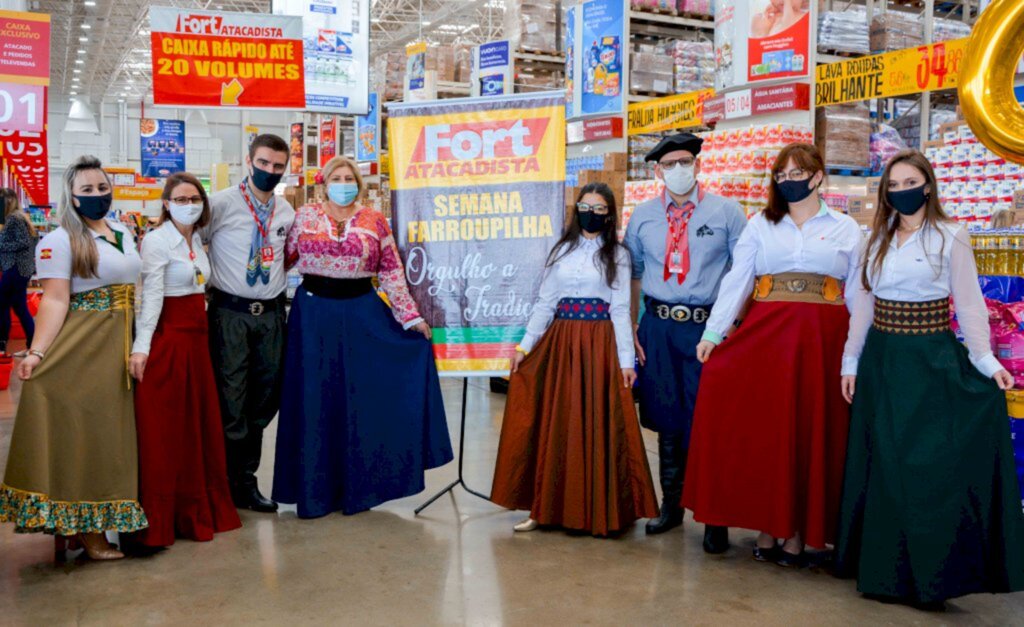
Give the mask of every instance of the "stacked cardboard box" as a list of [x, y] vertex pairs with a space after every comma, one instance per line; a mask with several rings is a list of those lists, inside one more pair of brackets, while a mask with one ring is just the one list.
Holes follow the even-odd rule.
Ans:
[[712, 88], [714, 84], [715, 60], [713, 43], [707, 42], [679, 41], [670, 41], [666, 46], [665, 53], [673, 58], [674, 92], [680, 94]]
[[403, 100], [403, 84], [406, 62], [406, 54], [402, 51], [391, 51], [375, 57], [371, 82], [373, 91], [379, 93], [384, 101], [390, 102]]
[[558, 54], [561, 49], [561, 2], [557, 0], [523, 0], [519, 2], [507, 3], [505, 11], [505, 33], [513, 49], [546, 54]]
[[869, 140], [872, 130], [868, 106], [864, 103], [846, 104], [817, 109], [816, 114], [816, 143], [828, 167], [859, 169], [868, 169], [870, 165], [870, 144]]
[[669, 94], [674, 92], [674, 83], [675, 65], [673, 57], [666, 54], [663, 48], [654, 46], [640, 45], [633, 54], [631, 60], [630, 83], [630, 90], [635, 93], [648, 94]]
[[889, 11], [877, 14], [872, 19], [870, 27], [869, 39], [871, 51], [875, 53], [897, 50], [919, 46], [923, 44], [923, 27], [919, 17], [913, 14], [895, 11]]

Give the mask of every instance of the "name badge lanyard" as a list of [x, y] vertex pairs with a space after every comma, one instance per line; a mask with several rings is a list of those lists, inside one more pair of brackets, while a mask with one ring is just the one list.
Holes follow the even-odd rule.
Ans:
[[669, 218], [669, 237], [670, 245], [668, 270], [669, 274], [679, 274], [684, 272], [682, 255], [678, 249], [679, 242], [682, 237], [686, 235], [688, 224], [694, 212], [694, 207], [687, 211], [680, 221], [679, 229], [676, 228], [676, 221]]
[[205, 284], [206, 280], [201, 270], [196, 263], [196, 254], [190, 246], [189, 253], [189, 258], [194, 268], [195, 284], [201, 286]]
[[261, 249], [261, 261], [264, 270], [269, 270], [274, 259], [274, 252], [273, 247], [266, 244], [269, 240], [268, 235], [269, 226], [271, 225], [276, 207], [276, 202], [272, 201], [272, 205], [265, 225], [260, 219], [243, 183], [239, 185], [241, 193], [263, 239], [264, 245]]

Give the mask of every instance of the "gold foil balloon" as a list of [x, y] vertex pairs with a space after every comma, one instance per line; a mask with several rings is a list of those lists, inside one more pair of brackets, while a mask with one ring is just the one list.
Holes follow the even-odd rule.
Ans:
[[1014, 92], [1014, 76], [1024, 50], [1024, 0], [993, 0], [982, 13], [973, 29], [959, 74], [959, 92], [960, 102], [965, 118], [976, 137], [993, 152], [1006, 159], [1024, 164], [1024, 108], [1017, 102]]

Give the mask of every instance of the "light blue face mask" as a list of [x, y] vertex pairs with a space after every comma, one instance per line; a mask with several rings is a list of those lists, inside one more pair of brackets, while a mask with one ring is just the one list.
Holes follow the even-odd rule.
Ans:
[[358, 186], [354, 183], [330, 183], [327, 189], [327, 193], [330, 200], [339, 205], [344, 207], [352, 204], [358, 194]]

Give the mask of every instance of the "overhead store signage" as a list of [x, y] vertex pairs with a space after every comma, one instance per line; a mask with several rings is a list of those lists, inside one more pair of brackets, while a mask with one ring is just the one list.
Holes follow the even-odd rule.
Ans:
[[164, 178], [176, 172], [185, 171], [185, 122], [180, 120], [163, 120], [144, 118], [140, 120], [140, 147], [142, 176]]
[[16, 83], [0, 83], [0, 130], [32, 132], [39, 132], [43, 130], [44, 123], [43, 102], [46, 88], [40, 85]]
[[50, 14], [0, 10], [0, 82], [15, 83], [29, 85], [48, 86], [50, 73]]
[[380, 118], [379, 97], [377, 93], [369, 93], [369, 112], [364, 116], [356, 116], [355, 121], [356, 159], [360, 162], [376, 162], [379, 157], [380, 135]]
[[504, 95], [512, 93], [512, 68], [510, 43], [507, 39], [478, 45], [473, 48], [471, 63], [471, 96], [493, 96]]
[[364, 114], [368, 108], [369, 68], [370, 0], [273, 0], [273, 13], [301, 17], [304, 61], [306, 110], [329, 113]]
[[436, 94], [436, 90], [428, 90], [427, 85], [426, 60], [427, 48], [427, 42], [414, 42], [406, 45], [406, 71], [404, 91], [406, 101], [419, 101], [435, 99], [427, 96], [432, 91]]
[[702, 104], [714, 95], [714, 90], [708, 89], [643, 102], [630, 104], [628, 110], [628, 135], [647, 134], [670, 130], [687, 128], [702, 125]]
[[715, 0], [715, 15], [716, 89], [722, 91], [764, 81], [788, 78], [801, 78], [809, 75], [809, 57], [812, 21], [817, 2], [804, 3], [787, 0], [781, 3], [773, 0]]
[[623, 137], [623, 119], [619, 116], [611, 116], [609, 117], [594, 118], [583, 120], [578, 120], [567, 123], [566, 128], [566, 144], [571, 144], [619, 138]]
[[816, 106], [825, 106], [870, 99], [891, 97], [947, 89], [955, 89], [958, 85], [960, 63], [966, 51], [968, 38], [955, 40], [821, 65], [816, 69]]
[[543, 273], [548, 252], [562, 232], [564, 217], [564, 186], [565, 156], [564, 101], [561, 94], [541, 93], [460, 101], [390, 104], [388, 114], [389, 146], [395, 239], [405, 263], [407, 282], [425, 320], [434, 328], [435, 355], [440, 373], [449, 376], [507, 374], [516, 343], [522, 338], [539, 286], [536, 278]]
[[810, 86], [804, 83], [791, 83], [793, 84], [777, 85], [741, 90], [719, 95], [708, 99], [702, 105], [703, 124], [711, 124], [723, 120], [728, 120], [789, 111], [810, 109]]
[[[0, 167], [14, 176], [18, 184], [35, 205], [49, 205], [49, 178], [47, 136], [47, 130], [45, 124], [40, 132], [0, 130]], [[46, 117], [46, 88], [43, 88], [42, 113], [44, 121]]]
[[302, 48], [302, 19], [298, 17], [249, 13], [199, 11], [152, 6], [150, 10], [154, 104], [160, 105], [215, 107], [274, 108], [302, 109], [306, 106]]
[[132, 168], [106, 167], [106, 172], [113, 180], [113, 200], [128, 201], [153, 201], [161, 199], [163, 189], [163, 185], [158, 183], [156, 178], [140, 176], [138, 172]]

